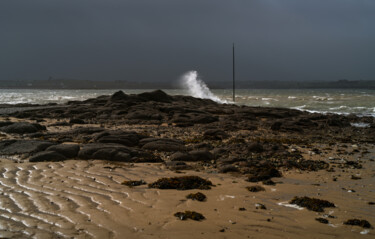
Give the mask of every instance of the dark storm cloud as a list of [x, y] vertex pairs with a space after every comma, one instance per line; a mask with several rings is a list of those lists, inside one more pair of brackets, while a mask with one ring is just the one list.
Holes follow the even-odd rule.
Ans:
[[25, 79], [45, 79], [50, 76], [81, 79], [104, 80], [169, 81], [174, 80], [185, 71], [196, 69], [201, 73], [206, 81], [223, 81], [231, 79], [231, 44], [235, 41], [237, 48], [238, 76], [239, 80], [335, 80], [341, 78], [356, 79], [375, 79], [375, 27], [375, 0], [316, 0], [312, 1], [290, 0], [198, 0], [183, 1], [175, 0], [136, 0], [132, 1], [118, 0], [0, 0], [0, 80]]

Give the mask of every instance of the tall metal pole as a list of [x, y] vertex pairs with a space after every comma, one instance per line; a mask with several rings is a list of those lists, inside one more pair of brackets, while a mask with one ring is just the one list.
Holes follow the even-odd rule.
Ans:
[[235, 47], [233, 42], [233, 102], [235, 102]]

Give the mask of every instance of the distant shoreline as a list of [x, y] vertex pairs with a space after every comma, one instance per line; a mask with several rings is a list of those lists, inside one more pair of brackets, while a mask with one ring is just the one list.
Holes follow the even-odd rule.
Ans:
[[[7, 81], [0, 81], [0, 89], [96, 89], [100, 90], [105, 89], [175, 89], [179, 88], [176, 84], [176, 82], [139, 82], [117, 81], [95, 81], [85, 80], [63, 79], [51, 79], [49, 80], [43, 80]], [[239, 89], [366, 89], [375, 90], [375, 80], [361, 80], [357, 81], [343, 80], [339, 80], [335, 81], [310, 81], [306, 82], [292, 81], [240, 81], [236, 82], [236, 88]], [[218, 82], [214, 83], [206, 82], [210, 89], [231, 89], [231, 82]]]

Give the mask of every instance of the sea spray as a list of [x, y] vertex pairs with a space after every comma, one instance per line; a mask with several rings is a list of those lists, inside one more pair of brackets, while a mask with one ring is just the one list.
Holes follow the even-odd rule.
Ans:
[[187, 90], [190, 95], [197, 98], [210, 99], [216, 102], [221, 103], [226, 103], [226, 101], [219, 98], [212, 93], [208, 87], [198, 76], [198, 75], [197, 71], [190, 71], [186, 73], [181, 77], [181, 83], [183, 88]]

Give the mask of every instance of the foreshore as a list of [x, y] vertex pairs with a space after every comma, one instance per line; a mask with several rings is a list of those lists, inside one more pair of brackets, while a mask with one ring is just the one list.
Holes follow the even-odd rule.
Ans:
[[[314, 114], [291, 109], [250, 107], [216, 103], [212, 101], [185, 96], [170, 96], [161, 91], [131, 95], [127, 95], [120, 91], [110, 96], [102, 96], [84, 101], [18, 111], [1, 111], [0, 130], [0, 161], [1, 165], [0, 184], [0, 236], [9, 238], [237, 238], [373, 238], [375, 221], [375, 120], [371, 117]], [[185, 196], [199, 192], [207, 196], [202, 202]], [[190, 220], [186, 211], [195, 212]], [[362, 122], [367, 127], [354, 127]]]

